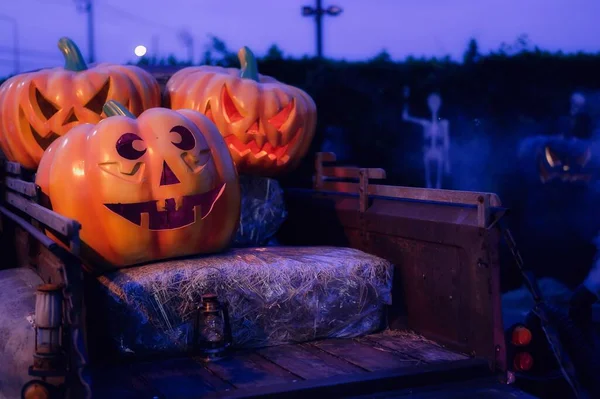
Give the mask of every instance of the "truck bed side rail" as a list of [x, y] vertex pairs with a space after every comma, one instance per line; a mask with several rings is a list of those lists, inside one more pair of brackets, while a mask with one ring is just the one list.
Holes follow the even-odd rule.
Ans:
[[386, 171], [380, 168], [365, 168], [334, 166], [324, 165], [327, 163], [331, 164], [337, 160], [335, 154], [330, 152], [321, 152], [316, 154], [315, 166], [316, 172], [313, 181], [315, 190], [359, 194], [361, 213], [368, 209], [368, 196], [375, 196], [453, 204], [470, 205], [476, 206], [478, 210], [478, 226], [485, 228], [490, 226], [490, 207], [501, 207], [501, 202], [498, 196], [493, 193], [478, 192], [396, 186], [377, 184], [372, 184], [369, 180], [381, 180], [386, 178]]
[[[74, 383], [69, 385], [71, 397], [89, 397], [89, 382], [82, 376], [83, 369], [87, 362], [87, 349], [85, 345], [85, 334], [83, 292], [83, 275], [80, 258], [80, 222], [67, 218], [39, 204], [44, 195], [35, 183], [35, 175], [32, 171], [24, 169], [20, 164], [0, 159], [0, 217], [14, 223], [14, 238], [18, 261], [18, 266], [31, 267], [37, 272], [45, 283], [57, 284], [63, 287], [62, 291], [65, 309], [63, 325], [70, 340], [63, 345], [68, 354], [68, 363], [67, 380]], [[51, 232], [55, 238], [61, 242], [63, 246], [45, 234], [45, 230]]]
[[[61, 236], [60, 238], [68, 244], [70, 251], [78, 257], [80, 249], [80, 244], [79, 233], [81, 226], [79, 222], [62, 216], [39, 204], [39, 198], [42, 194], [34, 182], [36, 176], [29, 171], [23, 169], [20, 164], [8, 161], [4, 161], [2, 167], [3, 179], [4, 183], [1, 201], [26, 214], [34, 220], [33, 225], [40, 224]], [[0, 212], [15, 222], [13, 213], [4, 206], [0, 206]], [[31, 233], [30, 228], [26, 228], [26, 230]]]

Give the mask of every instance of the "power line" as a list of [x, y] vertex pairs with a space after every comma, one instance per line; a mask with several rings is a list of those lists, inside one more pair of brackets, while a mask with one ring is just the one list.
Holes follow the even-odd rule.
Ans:
[[153, 21], [132, 13], [124, 9], [108, 4], [102, 4], [100, 10], [105, 9], [112, 10], [115, 14], [111, 15], [121, 17], [128, 20], [136, 20], [142, 24], [146, 26], [157, 27], [168, 31], [174, 33], [180, 29], [160, 23]]
[[[20, 56], [28, 56], [45, 58], [62, 59], [62, 57], [58, 51], [58, 49], [56, 53], [40, 51], [36, 50], [19, 48], [18, 52]], [[4, 46], [0, 46], [0, 52], [9, 53], [7, 52], [13, 53], [14, 51], [12, 47]]]

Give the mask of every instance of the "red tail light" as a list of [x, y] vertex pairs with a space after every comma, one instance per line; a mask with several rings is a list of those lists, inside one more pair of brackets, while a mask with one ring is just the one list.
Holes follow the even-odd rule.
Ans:
[[521, 326], [518, 326], [513, 329], [511, 341], [513, 345], [518, 346], [524, 346], [528, 345], [531, 341], [532, 337], [531, 331], [525, 327]]
[[526, 371], [530, 370], [533, 366], [533, 358], [530, 353], [524, 352], [520, 352], [515, 355], [514, 360], [514, 366], [515, 370], [520, 371]]

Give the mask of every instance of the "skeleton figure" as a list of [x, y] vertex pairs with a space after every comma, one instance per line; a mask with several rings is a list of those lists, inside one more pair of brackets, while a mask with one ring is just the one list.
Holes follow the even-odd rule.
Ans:
[[574, 92], [571, 97], [571, 109], [570, 113], [572, 117], [581, 112], [582, 112], [585, 105], [586, 100], [582, 93], [577, 92]]
[[570, 122], [569, 132], [567, 133], [567, 137], [573, 137], [583, 139], [589, 139], [592, 133], [592, 121], [586, 109], [586, 100], [582, 93], [574, 92], [571, 97]]
[[[450, 144], [449, 131], [449, 124], [448, 120], [439, 118], [438, 113], [441, 103], [441, 98], [438, 94], [434, 93], [428, 97], [428, 106], [432, 115], [431, 120], [416, 118], [409, 115], [407, 105], [405, 105], [402, 116], [404, 121], [420, 124], [423, 129], [423, 137], [425, 142], [423, 148], [423, 159], [425, 171], [426, 188], [432, 188], [432, 166], [436, 169], [435, 182], [435, 188], [441, 188], [442, 177], [442, 173], [450, 174], [450, 169], [449, 148]], [[405, 88], [405, 98], [407, 101], [409, 94], [409, 89]]]

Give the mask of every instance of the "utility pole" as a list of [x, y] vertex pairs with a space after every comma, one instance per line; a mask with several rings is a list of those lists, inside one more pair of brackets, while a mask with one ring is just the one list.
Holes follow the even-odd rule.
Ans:
[[317, 57], [322, 60], [323, 56], [323, 32], [322, 30], [323, 16], [327, 15], [332, 16], [336, 16], [340, 15], [343, 11], [341, 7], [335, 6], [330, 6], [324, 9], [322, 5], [322, 0], [316, 0], [316, 7], [306, 6], [302, 7], [302, 15], [306, 17], [315, 17], [316, 31], [316, 45]]
[[88, 63], [95, 63], [95, 47], [94, 24], [94, 13], [93, 0], [75, 0], [77, 4], [77, 8], [79, 12], [87, 13], [88, 46]]
[[159, 36], [157, 35], [153, 35], [152, 38], [151, 42], [152, 44], [152, 54], [155, 59], [157, 63], [159, 59]]
[[18, 35], [19, 37], [18, 28], [18, 24], [16, 19], [5, 15], [0, 15], [0, 20], [4, 20], [7, 21], [13, 25], [13, 47], [14, 73], [16, 76], [20, 71], [20, 53]]
[[179, 39], [186, 48], [188, 53], [188, 62], [191, 64], [195, 63], [194, 62], [194, 37], [187, 29], [183, 29], [179, 32], [178, 37]]

